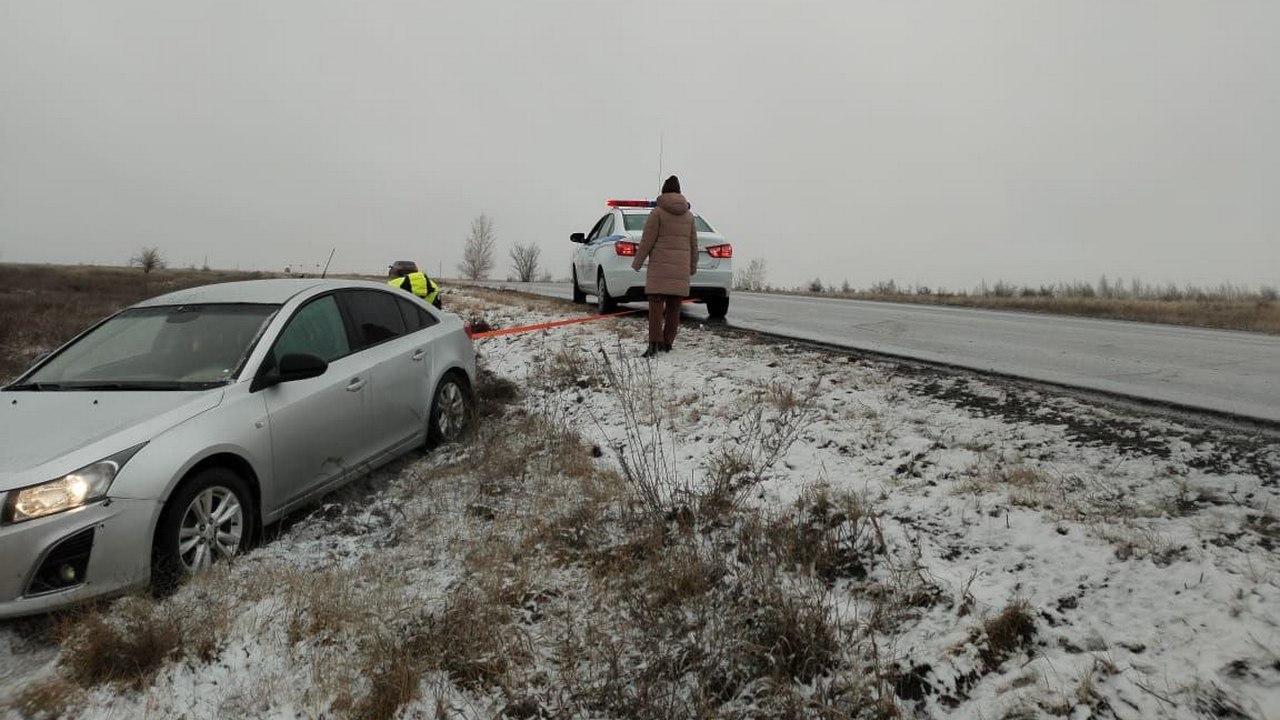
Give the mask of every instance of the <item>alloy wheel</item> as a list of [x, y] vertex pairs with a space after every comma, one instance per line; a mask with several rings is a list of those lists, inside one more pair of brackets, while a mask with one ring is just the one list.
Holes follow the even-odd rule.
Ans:
[[437, 423], [437, 428], [441, 437], [446, 440], [455, 440], [466, 426], [467, 404], [464, 392], [457, 382], [450, 381], [440, 388]]
[[239, 552], [245, 529], [245, 511], [235, 493], [226, 487], [211, 486], [198, 493], [192, 500], [184, 512], [178, 534], [178, 557], [185, 571], [192, 573], [205, 569], [217, 561], [229, 559]]

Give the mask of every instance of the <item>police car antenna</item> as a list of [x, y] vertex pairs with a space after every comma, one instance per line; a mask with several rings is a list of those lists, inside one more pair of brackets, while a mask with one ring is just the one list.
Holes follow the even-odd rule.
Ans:
[[660, 187], [663, 182], [662, 171], [663, 162], [663, 133], [660, 132], [659, 159], [659, 172], [658, 183]]
[[332, 249], [329, 257], [322, 272], [321, 279], [325, 278], [329, 266], [334, 255], [336, 251], [336, 247]]

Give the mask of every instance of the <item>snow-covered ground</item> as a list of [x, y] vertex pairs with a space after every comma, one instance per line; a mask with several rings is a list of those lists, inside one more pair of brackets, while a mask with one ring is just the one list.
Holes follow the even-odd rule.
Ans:
[[[773, 519], [808, 516], [818, 498], [839, 498], [857, 510], [832, 523], [842, 563], [781, 581], [815, 602], [841, 645], [815, 672], [790, 671], [786, 694], [798, 716], [1013, 717], [1280, 717], [1280, 449], [1274, 437], [1135, 413], [994, 380], [762, 341], [709, 326], [687, 325], [670, 354], [642, 362], [642, 315], [479, 341], [482, 366], [522, 391], [500, 418], [520, 453], [542, 464], [515, 467], [492, 436], [395, 465], [293, 521], [242, 561], [191, 584], [162, 604], [122, 600], [105, 613], [108, 623], [147, 622], [209, 629], [207, 643], [187, 639], [138, 684], [74, 682], [78, 665], [59, 656], [43, 622], [0, 624], [0, 700], [16, 718], [39, 686], [72, 699], [71, 714], [87, 717], [269, 717], [378, 716], [367, 701], [397, 657], [413, 669], [402, 717], [608, 717], [648, 704], [636, 717], [665, 715], [638, 689], [660, 664], [624, 631], [623, 613], [603, 600], [619, 582], [592, 565], [590, 519], [615, 520], [644, 502], [588, 504], [586, 496], [645, 471], [658, 504], [676, 508], [721, 476], [741, 492], [744, 505]], [[564, 317], [564, 308], [550, 302], [456, 294], [449, 307], [507, 328]], [[749, 577], [746, 523], [722, 518], [698, 527], [690, 542], [733, 579]], [[710, 714], [727, 717], [777, 716], [782, 672], [729, 685]], [[996, 650], [994, 621], [1012, 611], [1026, 618], [1009, 650]], [[482, 662], [431, 662], [470, 642], [492, 648]], [[623, 679], [630, 706], [619, 704], [583, 675]], [[599, 658], [600, 648], [617, 648], [612, 664]]]

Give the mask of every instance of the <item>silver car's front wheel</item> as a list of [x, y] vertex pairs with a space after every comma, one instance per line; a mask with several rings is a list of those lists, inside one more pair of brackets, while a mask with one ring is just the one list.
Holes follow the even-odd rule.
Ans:
[[178, 557], [185, 571], [191, 573], [208, 568], [214, 561], [229, 559], [238, 553], [243, 538], [245, 522], [244, 508], [231, 490], [225, 487], [214, 486], [201, 491], [189, 504], [182, 519], [178, 537]]
[[227, 560], [247, 550], [252, 537], [254, 517], [252, 496], [244, 479], [227, 467], [209, 467], [186, 479], [171, 495], [160, 518], [153, 555], [153, 585], [162, 590], [171, 589], [185, 578], [207, 568], [214, 563]]

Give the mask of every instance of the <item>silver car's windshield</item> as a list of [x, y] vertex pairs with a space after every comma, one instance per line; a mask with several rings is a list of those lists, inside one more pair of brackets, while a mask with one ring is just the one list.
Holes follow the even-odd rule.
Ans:
[[263, 304], [207, 304], [137, 308], [121, 312], [95, 328], [59, 353], [36, 371], [6, 390], [196, 390], [225, 384], [238, 373], [259, 334], [279, 306]]

